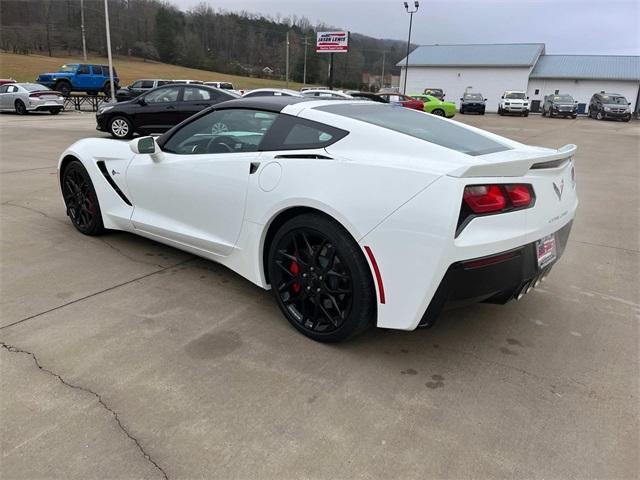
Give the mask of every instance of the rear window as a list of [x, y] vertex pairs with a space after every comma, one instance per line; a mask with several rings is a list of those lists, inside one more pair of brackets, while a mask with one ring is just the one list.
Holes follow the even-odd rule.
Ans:
[[465, 128], [426, 113], [420, 112], [400, 106], [365, 103], [361, 105], [349, 104], [339, 104], [321, 107], [317, 107], [318, 110], [358, 120], [385, 128], [473, 156], [481, 155], [509, 150], [509, 147]]

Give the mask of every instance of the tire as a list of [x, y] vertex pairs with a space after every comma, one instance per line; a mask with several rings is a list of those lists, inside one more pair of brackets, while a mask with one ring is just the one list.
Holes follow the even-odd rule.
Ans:
[[110, 97], [111, 95], [110, 82], [106, 82], [103, 87], [102, 92], [103, 92], [105, 96]]
[[460, 114], [465, 114], [464, 108], [463, 110], [462, 107], [459, 111]]
[[481, 110], [479, 113], [481, 114], [479, 115], [485, 115], [485, 110]]
[[280, 309], [291, 325], [307, 337], [320, 342], [338, 342], [346, 340], [364, 331], [375, 322], [377, 299], [371, 272], [361, 248], [344, 228], [333, 220], [319, 213], [308, 213], [289, 219], [276, 233], [269, 248], [267, 266], [273, 293]]
[[577, 114], [573, 114], [575, 115], [571, 115], [571, 117], [572, 119], [576, 119], [577, 118]]
[[60, 81], [55, 84], [55, 88], [54, 89], [62, 94], [62, 96], [69, 96], [71, 92], [71, 86], [68, 82], [64, 81]]
[[542, 117], [546, 117], [546, 112], [543, 106], [541, 113]]
[[90, 176], [81, 162], [77, 160], [73, 160], [66, 167], [62, 173], [61, 185], [67, 214], [70, 218], [72, 223], [77, 230], [85, 235], [94, 236], [101, 234], [105, 231], [102, 219], [100, 205], [93, 185]]
[[504, 112], [501, 107], [498, 107], [498, 115], [503, 116], [504, 114]]
[[14, 104], [15, 110], [18, 115], [26, 115], [28, 112], [26, 107], [23, 101], [18, 99], [19, 100], [16, 100]]
[[444, 110], [440, 109], [434, 109], [431, 113], [434, 115], [444, 117], [445, 115], [445, 114]]
[[128, 139], [132, 138], [133, 134], [133, 126], [130, 120], [123, 116], [115, 116], [109, 120], [108, 130], [114, 138], [121, 139]]
[[523, 114], [524, 117], [528, 117], [529, 115], [529, 111], [525, 111]]
[[601, 111], [597, 111], [596, 114], [596, 119], [599, 120], [604, 120], [604, 116]]
[[55, 115], [59, 114], [61, 112], [62, 108], [50, 108], [49, 110], [50, 114]]

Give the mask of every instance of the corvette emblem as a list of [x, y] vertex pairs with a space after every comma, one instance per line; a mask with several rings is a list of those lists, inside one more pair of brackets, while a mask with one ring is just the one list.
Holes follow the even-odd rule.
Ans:
[[554, 182], [553, 184], [554, 190], [560, 201], [561, 199], [564, 187], [564, 180], [561, 180], [559, 184], [559, 185]]
[[116, 175], [121, 173], [119, 172], [114, 169], [112, 169], [112, 175]]

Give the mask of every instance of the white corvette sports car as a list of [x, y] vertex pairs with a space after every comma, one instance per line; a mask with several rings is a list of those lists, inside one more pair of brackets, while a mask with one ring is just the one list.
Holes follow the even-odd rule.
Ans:
[[200, 112], [158, 138], [143, 137], [127, 142], [109, 139], [83, 139], [70, 146], [59, 159], [59, 179], [68, 215], [78, 231], [93, 236], [107, 229], [127, 230], [223, 264], [263, 288], [271, 288], [282, 313], [297, 330], [318, 341], [338, 341], [351, 337], [372, 324], [386, 328], [409, 330], [432, 325], [443, 306], [472, 301], [503, 303], [520, 297], [545, 277], [564, 250], [577, 206], [574, 169], [574, 144], [556, 150], [527, 146], [473, 127], [398, 106], [370, 102], [319, 100], [290, 97], [260, 97], [227, 101]]

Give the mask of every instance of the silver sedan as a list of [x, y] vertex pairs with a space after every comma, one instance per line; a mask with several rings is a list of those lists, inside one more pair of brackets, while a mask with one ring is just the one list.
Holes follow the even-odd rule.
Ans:
[[13, 83], [0, 86], [0, 111], [14, 111], [19, 114], [23, 115], [30, 111], [48, 111], [54, 115], [60, 113], [64, 107], [64, 98], [60, 93], [40, 84], [30, 83]]

